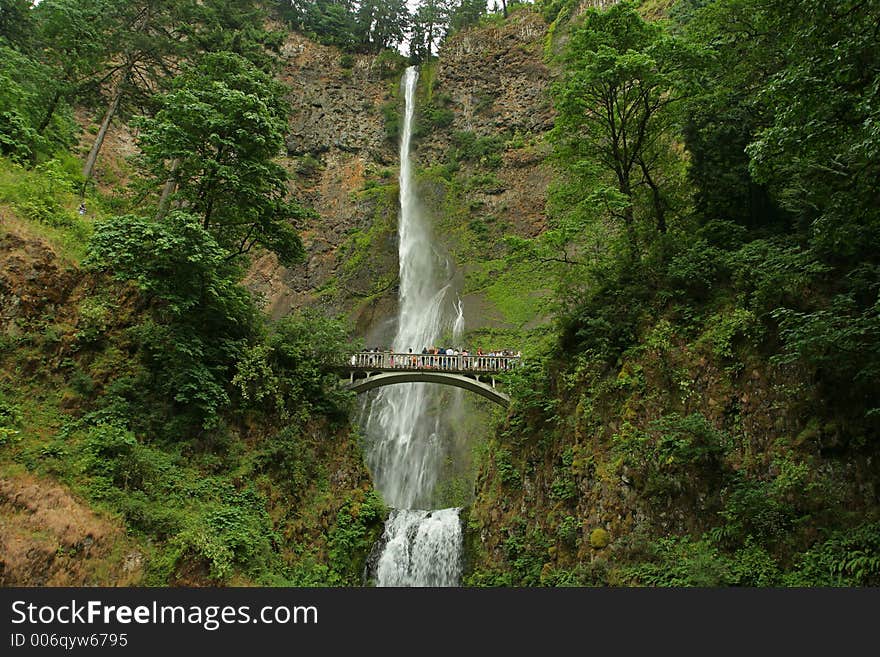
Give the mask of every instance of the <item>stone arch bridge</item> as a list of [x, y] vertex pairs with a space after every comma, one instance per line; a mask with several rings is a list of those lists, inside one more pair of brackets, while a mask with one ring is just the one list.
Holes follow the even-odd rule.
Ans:
[[517, 366], [521, 360], [519, 356], [418, 354], [374, 351], [354, 354], [345, 369], [349, 379], [348, 388], [358, 394], [380, 387], [402, 383], [432, 383], [457, 387], [470, 391], [505, 407], [510, 404], [510, 397], [497, 388], [496, 375], [509, 371]]

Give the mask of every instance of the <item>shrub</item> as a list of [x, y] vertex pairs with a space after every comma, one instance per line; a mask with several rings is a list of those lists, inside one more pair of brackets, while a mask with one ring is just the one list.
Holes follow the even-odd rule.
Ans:
[[657, 587], [702, 587], [729, 586], [732, 582], [731, 563], [711, 542], [703, 540], [696, 541], [686, 536], [660, 539], [650, 545], [651, 560], [623, 568], [624, 577], [639, 585]]
[[220, 582], [228, 579], [236, 566], [247, 572], [257, 573], [266, 570], [275, 555], [274, 545], [279, 540], [272, 529], [272, 522], [265, 510], [266, 501], [261, 494], [250, 488], [232, 495], [227, 504], [220, 504], [193, 518], [188, 526], [173, 542], [184, 559], [204, 560], [209, 566], [209, 577]]
[[737, 340], [756, 341], [757, 337], [761, 335], [762, 329], [755, 316], [751, 311], [741, 308], [735, 308], [731, 311], [723, 311], [711, 317], [707, 322], [707, 329], [697, 342], [708, 345], [713, 355], [720, 359], [730, 359], [734, 357], [734, 348]]
[[350, 407], [351, 395], [341, 387], [337, 368], [345, 363], [353, 348], [342, 322], [327, 319], [315, 312], [304, 312], [286, 317], [273, 326], [265, 340], [248, 348], [237, 363], [233, 384], [237, 387], [243, 401], [253, 407], [260, 407], [285, 420], [296, 418], [304, 421], [315, 411], [340, 419], [345, 417]]
[[590, 533], [589, 542], [591, 547], [595, 549], [602, 549], [608, 546], [610, 542], [610, 535], [604, 528], [596, 528]]
[[483, 166], [490, 168], [497, 168], [501, 163], [500, 152], [505, 149], [505, 141], [503, 137], [497, 135], [485, 136], [479, 136], [472, 132], [455, 132], [452, 138], [453, 146], [448, 156], [451, 161], [469, 161], [478, 162]]
[[863, 524], [848, 530], [838, 531], [800, 556], [794, 571], [785, 577], [785, 584], [789, 586], [808, 587], [823, 586], [845, 587], [860, 586], [880, 586], [880, 523], [875, 522]]
[[720, 278], [724, 262], [721, 250], [701, 239], [696, 241], [683, 251], [675, 255], [670, 261], [667, 267], [667, 274], [672, 288], [685, 293], [689, 296], [696, 299], [705, 299], [711, 291], [714, 283]]
[[416, 135], [421, 136], [439, 130], [447, 128], [452, 124], [455, 115], [452, 110], [429, 103], [424, 106], [420, 109], [419, 118], [417, 122]]

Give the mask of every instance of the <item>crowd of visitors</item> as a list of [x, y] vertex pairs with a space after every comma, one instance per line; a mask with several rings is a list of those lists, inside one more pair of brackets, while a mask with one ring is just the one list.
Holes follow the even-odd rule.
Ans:
[[443, 347], [423, 347], [422, 352], [413, 352], [411, 347], [406, 353], [396, 352], [375, 347], [350, 357], [352, 366], [386, 368], [405, 368], [455, 370], [491, 370], [508, 369], [516, 364], [514, 360], [521, 357], [521, 352], [507, 349], [493, 350], [485, 352], [479, 347], [475, 352], [465, 348]]

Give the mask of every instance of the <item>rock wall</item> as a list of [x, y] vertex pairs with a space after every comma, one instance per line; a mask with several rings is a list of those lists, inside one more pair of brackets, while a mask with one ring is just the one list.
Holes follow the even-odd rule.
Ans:
[[276, 318], [302, 306], [323, 306], [330, 312], [349, 312], [356, 319], [372, 310], [371, 283], [396, 269], [396, 251], [389, 242], [382, 251], [379, 269], [344, 270], [352, 234], [369, 230], [377, 223], [395, 224], [396, 209], [363, 193], [369, 181], [397, 177], [386, 168], [396, 166], [396, 144], [386, 136], [382, 107], [395, 100], [398, 75], [395, 66], [371, 55], [345, 55], [335, 48], [319, 45], [299, 35], [291, 34], [281, 51], [285, 63], [280, 78], [290, 91], [291, 115], [285, 163], [292, 175], [291, 192], [303, 203], [313, 208], [318, 216], [299, 227], [307, 253], [305, 262], [289, 269], [280, 266], [272, 255], [258, 256], [246, 282], [266, 298], [268, 312]]
[[[307, 253], [306, 262], [287, 270], [270, 255], [258, 256], [248, 278], [249, 287], [265, 296], [268, 313], [277, 318], [303, 306], [319, 306], [332, 313], [347, 313], [357, 334], [370, 340], [387, 341], [397, 296], [397, 139], [386, 117], [396, 118], [401, 109], [399, 82], [403, 64], [368, 55], [351, 56], [292, 34], [281, 52], [286, 61], [281, 77], [290, 90], [292, 112], [287, 147], [293, 194], [316, 211], [317, 217], [300, 227]], [[422, 191], [426, 209], [433, 215], [437, 242], [460, 268], [467, 327], [516, 326], [493, 303], [482, 285], [492, 261], [504, 256], [504, 235], [535, 236], [546, 228], [545, 205], [551, 174], [546, 137], [554, 122], [548, 89], [552, 76], [542, 57], [547, 28], [538, 13], [524, 7], [504, 23], [462, 31], [446, 40], [437, 63], [423, 66], [419, 103], [421, 110], [440, 97], [452, 122], [436, 130], [422, 125], [415, 144], [415, 155], [422, 170], [447, 163], [454, 154], [457, 133], [499, 140], [498, 152], [492, 162], [460, 160], [453, 184], [434, 185], [425, 178]], [[470, 229], [485, 224], [489, 228], [475, 235]]]
[[[507, 236], [534, 237], [547, 229], [546, 204], [552, 170], [547, 160], [551, 150], [546, 139], [555, 119], [549, 91], [553, 75], [543, 56], [547, 27], [540, 15], [529, 7], [518, 8], [505, 22], [472, 28], [451, 36], [442, 47], [436, 67], [423, 70], [419, 140], [415, 152], [422, 170], [422, 195], [427, 209], [434, 214], [439, 242], [444, 243], [462, 274], [462, 293], [466, 328], [471, 329], [522, 329], [529, 321], [540, 321], [535, 307], [508, 308], [505, 299], [540, 298], [543, 281], [529, 280], [525, 272], [513, 270], [502, 261], [507, 252], [504, 241]], [[446, 115], [447, 125], [431, 128], [426, 118], [426, 106]]]
[[58, 315], [67, 312], [66, 305], [73, 289], [79, 280], [71, 268], [66, 267], [49, 245], [45, 241], [29, 235], [26, 227], [7, 210], [0, 208], [0, 221], [5, 229], [0, 235], [0, 334], [15, 337], [21, 334], [24, 325], [45, 314]]

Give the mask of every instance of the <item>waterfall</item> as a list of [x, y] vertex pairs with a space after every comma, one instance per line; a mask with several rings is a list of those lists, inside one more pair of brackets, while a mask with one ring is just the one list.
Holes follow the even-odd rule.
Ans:
[[[376, 486], [389, 506], [394, 508], [386, 524], [376, 575], [379, 586], [457, 586], [460, 571], [461, 531], [458, 509], [424, 510], [432, 508], [432, 496], [445, 455], [440, 431], [443, 414], [429, 412], [436, 400], [436, 391], [427, 384], [412, 383], [386, 387], [378, 391], [370, 406], [365, 425], [367, 439], [366, 460]], [[460, 299], [457, 308], [452, 307], [453, 288], [448, 279], [448, 267], [438, 261], [437, 250], [432, 247], [432, 236], [414, 189], [410, 151], [418, 73], [416, 67], [408, 67], [400, 83], [406, 100], [400, 147], [399, 273], [400, 277], [397, 331], [391, 346], [395, 352], [421, 353], [422, 348], [436, 346], [447, 328], [460, 333], [463, 323]]]
[[381, 586], [455, 586], [459, 584], [460, 568], [459, 557], [462, 540], [462, 532], [457, 509], [444, 509], [438, 511], [408, 510], [393, 510], [387, 522], [384, 535], [385, 547], [379, 559], [377, 570], [377, 580]]

